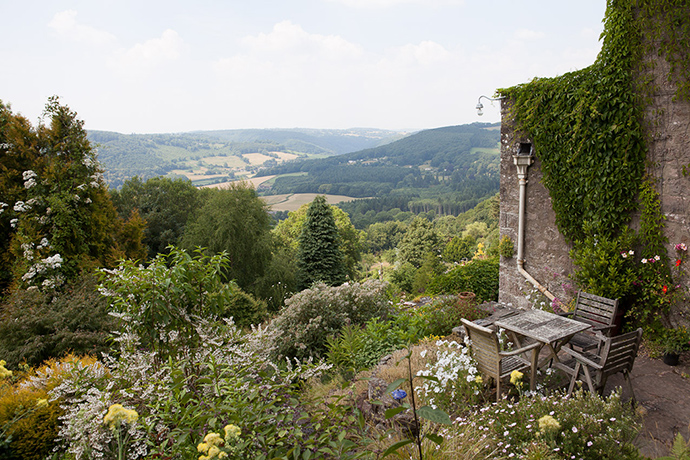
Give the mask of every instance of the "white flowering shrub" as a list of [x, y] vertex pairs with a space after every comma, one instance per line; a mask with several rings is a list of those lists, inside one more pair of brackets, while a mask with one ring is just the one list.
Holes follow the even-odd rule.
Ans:
[[326, 345], [327, 337], [337, 335], [346, 324], [363, 325], [372, 318], [386, 319], [392, 311], [392, 306], [386, 295], [386, 283], [376, 280], [369, 280], [363, 283], [344, 284], [337, 287], [330, 287], [323, 283], [318, 283], [286, 300], [286, 307], [270, 325], [281, 333], [280, 337], [276, 344], [276, 351], [279, 356], [303, 358], [325, 356], [327, 349]]
[[484, 397], [484, 386], [482, 378], [467, 346], [463, 346], [454, 341], [437, 340], [436, 361], [432, 364], [427, 364], [427, 368], [417, 372], [417, 377], [432, 377], [423, 379], [423, 383], [415, 388], [422, 401], [435, 409], [439, 408], [449, 413], [455, 413], [461, 408], [479, 403]]

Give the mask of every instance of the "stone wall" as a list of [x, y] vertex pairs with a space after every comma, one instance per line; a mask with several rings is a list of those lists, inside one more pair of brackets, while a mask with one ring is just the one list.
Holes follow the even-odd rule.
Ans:
[[[568, 255], [570, 247], [558, 230], [555, 223], [555, 216], [548, 191], [541, 182], [542, 177], [538, 150], [535, 150], [535, 162], [527, 169], [527, 180], [525, 200], [524, 241], [524, 269], [533, 277], [557, 297], [563, 299], [568, 297], [567, 288], [569, 283], [567, 276], [573, 269]], [[516, 152], [521, 142], [531, 142], [528, 138], [515, 130], [515, 124], [508, 116], [510, 102], [505, 100], [502, 102], [500, 207], [499, 228], [501, 236], [506, 235], [513, 240], [516, 252], [515, 256], [511, 258], [501, 257], [499, 280], [499, 302], [512, 304], [514, 306], [527, 308], [532, 304], [548, 300], [533, 287], [517, 269], [519, 186], [517, 170], [512, 157]]]
[[[675, 86], [668, 81], [669, 65], [662, 56], [651, 55], [646, 58], [653, 63], [639, 78], [653, 77], [653, 89], [650, 103], [645, 112], [645, 124], [648, 135], [648, 158], [652, 163], [650, 171], [657, 179], [657, 188], [660, 193], [668, 240], [668, 254], [673, 259], [675, 255], [674, 244], [684, 243], [690, 247], [690, 102], [674, 100]], [[570, 248], [557, 229], [549, 195], [542, 183], [538, 146], [535, 146], [535, 162], [528, 170], [528, 183], [526, 189], [525, 239], [524, 246], [524, 269], [560, 299], [569, 300], [571, 295], [563, 285], [568, 283], [567, 275], [572, 273], [573, 265], [568, 255]], [[516, 130], [514, 122], [509, 117], [510, 100], [503, 100], [501, 136], [500, 234], [509, 236], [514, 242], [517, 250], [518, 216], [518, 179], [512, 156], [520, 142], [530, 142]], [[524, 294], [533, 290], [518, 271], [516, 258], [500, 258], [500, 288], [499, 301], [526, 308], [533, 300], [527, 301]], [[683, 322], [679, 316], [685, 316], [690, 320], [690, 306], [685, 302], [675, 307], [674, 316]], [[685, 289], [690, 289], [690, 280], [687, 275], [681, 281]], [[633, 216], [633, 228], [639, 217]], [[687, 175], [683, 174], [683, 165], [688, 171]]]

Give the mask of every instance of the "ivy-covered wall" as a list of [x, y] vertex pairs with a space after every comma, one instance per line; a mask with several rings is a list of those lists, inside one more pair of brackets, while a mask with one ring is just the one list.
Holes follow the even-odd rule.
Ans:
[[[524, 268], [559, 298], [569, 301], [568, 277], [578, 269], [571, 258], [573, 246], [582, 253], [595, 252], [598, 239], [624, 242], [625, 228], [629, 227], [639, 235], [632, 249], [638, 261], [663, 251], [663, 260], [673, 271], [676, 258], [675, 244], [690, 245], [690, 6], [686, 0], [608, 0], [602, 50], [596, 62], [590, 67], [555, 78], [545, 78], [498, 91], [504, 97], [502, 106], [501, 203], [500, 232], [517, 242], [518, 180], [512, 157], [519, 142], [533, 142], [536, 160], [528, 171], [525, 231]], [[523, 295], [532, 289], [517, 270], [515, 258], [501, 258], [499, 301], [525, 307], [533, 303]], [[656, 218], [647, 199], [646, 215], [640, 200], [641, 185], [646, 183], [659, 194], [660, 208]], [[688, 297], [676, 296], [672, 316], [681, 324], [688, 309]], [[679, 294], [689, 294], [687, 271], [685, 276], [676, 279]], [[624, 278], [619, 286], [611, 286], [612, 295], [632, 289]], [[607, 284], [623, 276], [602, 277]]]

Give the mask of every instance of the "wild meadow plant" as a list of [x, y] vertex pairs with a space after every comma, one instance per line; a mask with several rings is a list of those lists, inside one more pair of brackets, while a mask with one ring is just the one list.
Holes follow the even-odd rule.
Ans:
[[637, 434], [638, 422], [629, 406], [622, 402], [620, 392], [615, 392], [605, 399], [581, 390], [569, 397], [558, 391], [546, 396], [525, 397], [516, 402], [505, 399], [498, 403], [483, 407], [465, 416], [459, 417], [454, 422], [461, 428], [470, 427], [483, 433], [481, 437], [492, 441], [485, 449], [496, 449], [496, 457], [532, 459], [540, 458], [555, 459], [629, 459], [640, 458], [637, 450], [631, 443]]

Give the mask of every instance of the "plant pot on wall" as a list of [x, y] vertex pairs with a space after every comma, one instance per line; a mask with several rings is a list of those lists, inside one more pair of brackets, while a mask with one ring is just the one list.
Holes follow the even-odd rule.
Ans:
[[459, 301], [460, 303], [464, 303], [470, 305], [474, 305], [476, 302], [476, 294], [472, 292], [460, 292], [458, 295]]
[[677, 366], [679, 362], [679, 354], [677, 353], [665, 353], [663, 356], [663, 362], [668, 365], [671, 366]]

